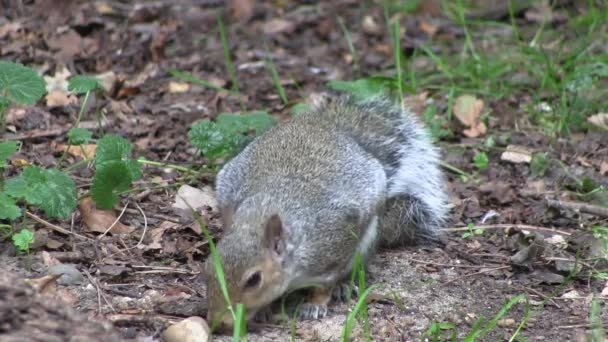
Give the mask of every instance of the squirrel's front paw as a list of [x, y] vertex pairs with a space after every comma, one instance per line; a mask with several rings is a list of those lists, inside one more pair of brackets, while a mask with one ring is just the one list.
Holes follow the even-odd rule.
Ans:
[[298, 313], [298, 317], [301, 319], [318, 319], [322, 318], [326, 316], [328, 311], [328, 304], [331, 298], [331, 289], [326, 287], [317, 287], [313, 288], [309, 294], [307, 302], [303, 303], [299, 308]]
[[358, 286], [352, 286], [347, 283], [341, 283], [333, 288], [332, 293], [332, 300], [342, 302], [347, 302], [354, 297], [358, 295]]
[[324, 317], [327, 315], [328, 309], [327, 305], [323, 304], [308, 303], [304, 303], [300, 305], [298, 311], [298, 315], [299, 319], [306, 320], [319, 319]]

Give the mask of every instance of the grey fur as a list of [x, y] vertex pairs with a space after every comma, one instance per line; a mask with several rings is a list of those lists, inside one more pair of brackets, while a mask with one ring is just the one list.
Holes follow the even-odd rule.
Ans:
[[[301, 114], [287, 123], [274, 127], [256, 139], [222, 169], [217, 177], [217, 194], [227, 230], [218, 247], [230, 287], [248, 269], [264, 256], [264, 227], [272, 215], [279, 214], [285, 230], [286, 253], [282, 261], [285, 283], [276, 287], [278, 292], [311, 285], [332, 286], [350, 273], [354, 254], [358, 248], [368, 256], [372, 255], [377, 243], [388, 246], [437, 236], [446, 215], [446, 196], [438, 163], [438, 153], [413, 115], [382, 96], [361, 102], [345, 96], [335, 98], [325, 98], [310, 112]], [[284, 293], [271, 295], [275, 299]]]

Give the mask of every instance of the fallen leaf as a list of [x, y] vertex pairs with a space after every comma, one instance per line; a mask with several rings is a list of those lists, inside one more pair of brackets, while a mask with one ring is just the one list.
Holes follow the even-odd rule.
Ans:
[[68, 79], [71, 75], [71, 73], [65, 66], [60, 70], [55, 72], [55, 76], [43, 76], [46, 84], [46, 89], [48, 93], [54, 90], [58, 90], [62, 91], [66, 93], [68, 92]]
[[61, 107], [78, 103], [77, 97], [66, 92], [59, 90], [53, 90], [49, 92], [45, 97], [46, 105], [49, 107]]
[[592, 115], [587, 118], [587, 121], [592, 124], [599, 127], [604, 129], [608, 129], [608, 113], [597, 113], [599, 114]]
[[602, 161], [600, 164], [600, 174], [603, 175], [608, 175], [608, 161]]
[[186, 92], [190, 89], [190, 85], [187, 83], [181, 83], [173, 81], [172, 80], [169, 84], [169, 92], [172, 93], [182, 93]]
[[108, 94], [112, 94], [114, 91], [116, 87], [118, 82], [118, 78], [116, 74], [112, 71], [107, 71], [109, 72], [102, 73], [95, 76], [99, 81], [100, 84], [104, 91]]
[[24, 279], [24, 281], [31, 285], [37, 292], [43, 294], [47, 294], [52, 293], [56, 291], [56, 281], [62, 274], [51, 274], [53, 275], [48, 275], [38, 278], [30, 279], [32, 278]]
[[514, 145], [508, 145], [505, 151], [501, 155], [501, 160], [506, 161], [513, 163], [530, 163], [532, 159], [532, 151], [528, 148], [524, 146]]
[[484, 104], [482, 100], [478, 99], [471, 95], [461, 95], [456, 100], [453, 108], [453, 112], [457, 119], [467, 128], [462, 131], [463, 135], [473, 138], [485, 135], [487, 131], [487, 126], [480, 120]]
[[96, 149], [96, 145], [94, 144], [72, 145], [59, 144], [56, 149], [59, 151], [66, 151], [70, 155], [75, 157], [79, 157], [83, 159], [90, 159], [94, 157]]
[[163, 249], [162, 240], [163, 236], [166, 231], [177, 228], [178, 224], [168, 221], [163, 221], [158, 227], [151, 230], [150, 235], [151, 242], [147, 245], [147, 249]]
[[42, 258], [44, 265], [48, 266], [52, 266], [56, 265], [61, 264], [61, 263], [58, 259], [54, 257], [49, 253], [45, 251], [42, 251]]
[[365, 15], [362, 21], [362, 26], [363, 32], [364, 32], [371, 35], [379, 35], [383, 33], [383, 27], [380, 26], [374, 18], [374, 17], [370, 15]]
[[49, 47], [51, 51], [55, 51], [58, 58], [63, 59], [71, 58], [77, 56], [85, 50], [85, 46], [84, 42], [82, 38], [75, 30], [70, 29], [56, 36], [47, 37], [46, 42]]
[[84, 223], [84, 230], [88, 232], [93, 232], [104, 233], [110, 226], [115, 225], [110, 229], [109, 233], [116, 234], [128, 234], [134, 231], [135, 227], [128, 226], [116, 221], [117, 217], [114, 210], [105, 210], [97, 209], [91, 197], [85, 197], [79, 202], [78, 207], [81, 213]]
[[604, 287], [601, 292], [601, 296], [606, 297], [608, 296], [608, 280], [605, 285], [604, 286]]
[[186, 210], [195, 209], [193, 210], [198, 210], [206, 206], [212, 208], [212, 210], [217, 211], [218, 205], [212, 188], [208, 186], [203, 187], [203, 189], [198, 189], [188, 185], [184, 185], [179, 189], [175, 199], [175, 201], [172, 206], [174, 208]]
[[419, 25], [419, 27], [423, 32], [427, 33], [430, 37], [434, 36], [438, 29], [438, 27], [424, 20], [422, 20]]
[[96, 3], [95, 6], [98, 12], [103, 15], [107, 15], [114, 14], [115, 12], [113, 8], [109, 4], [105, 2], [100, 2], [102, 3]]
[[13, 166], [20, 167], [31, 166], [32, 164], [28, 161], [24, 159], [17, 158], [11, 160], [11, 165]]
[[230, 18], [235, 21], [243, 23], [248, 21], [252, 17], [253, 13], [253, 9], [255, 4], [255, 0], [230, 0], [227, 6], [230, 14]]
[[284, 19], [278, 18], [274, 18], [264, 23], [262, 27], [263, 32], [268, 35], [272, 35], [282, 33], [292, 33], [295, 29], [295, 25], [292, 21], [288, 21]]

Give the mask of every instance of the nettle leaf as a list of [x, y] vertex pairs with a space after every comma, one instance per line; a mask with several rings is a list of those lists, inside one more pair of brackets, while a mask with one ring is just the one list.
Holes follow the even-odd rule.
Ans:
[[93, 183], [91, 189], [92, 196], [98, 208], [105, 209], [110, 209], [119, 202], [118, 194], [123, 191], [127, 190], [131, 184], [133, 179], [131, 178], [133, 170], [132, 171], [125, 161], [118, 160], [106, 162], [102, 167], [97, 169], [93, 178]]
[[73, 128], [68, 131], [68, 144], [71, 145], [80, 145], [88, 143], [91, 140], [92, 136], [92, 132], [86, 129], [82, 128]]
[[88, 76], [76, 75], [69, 79], [68, 90], [77, 94], [83, 94], [87, 92], [91, 92], [101, 88], [101, 84], [97, 78]]
[[44, 81], [33, 69], [26, 67], [21, 64], [12, 62], [0, 61], [0, 94], [12, 101], [22, 104], [29, 105], [35, 104], [46, 92], [46, 86]]
[[21, 210], [16, 204], [13, 198], [2, 192], [0, 192], [0, 220], [14, 220], [21, 215]]
[[0, 168], [6, 165], [5, 162], [10, 156], [18, 150], [19, 143], [15, 141], [6, 141], [4, 142], [0, 142]]
[[244, 144], [246, 140], [243, 135], [233, 130], [222, 127], [213, 122], [205, 121], [194, 123], [188, 134], [189, 138], [192, 144], [200, 150], [207, 159], [214, 160], [221, 158], [230, 157], [238, 151]]
[[97, 168], [98, 168], [105, 163], [110, 161], [123, 160], [127, 159], [132, 149], [131, 143], [126, 139], [120, 136], [112, 134], [107, 134], [98, 141], [95, 154], [95, 163]]
[[141, 170], [141, 165], [136, 160], [128, 159], [132, 149], [132, 144], [127, 140], [117, 135], [108, 134], [101, 138], [98, 142], [96, 150], [96, 169], [91, 190], [92, 196], [96, 204], [100, 208], [107, 209], [111, 208], [118, 203], [119, 199], [118, 194], [128, 189], [132, 183], [142, 177]]
[[7, 180], [5, 184], [5, 193], [17, 199], [23, 198], [30, 204], [40, 207], [49, 217], [60, 218], [67, 218], [73, 212], [76, 207], [76, 187], [74, 181], [65, 173], [56, 169], [46, 169], [36, 166], [30, 166], [25, 168], [21, 174], [14, 178]]
[[22, 229], [20, 232], [12, 236], [12, 240], [14, 245], [21, 251], [25, 251], [29, 250], [30, 245], [34, 242], [34, 234], [30, 231], [26, 229]]

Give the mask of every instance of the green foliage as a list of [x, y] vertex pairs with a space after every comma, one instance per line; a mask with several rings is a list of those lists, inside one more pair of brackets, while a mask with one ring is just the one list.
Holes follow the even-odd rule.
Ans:
[[30, 246], [34, 241], [34, 234], [30, 231], [26, 229], [22, 229], [20, 232], [12, 236], [12, 240], [14, 245], [21, 251], [25, 252], [29, 252], [29, 248]]
[[360, 100], [364, 100], [381, 94], [387, 93], [387, 91], [393, 91], [399, 88], [398, 82], [395, 78], [380, 76], [374, 76], [372, 77], [364, 78], [351, 81], [345, 81], [335, 80], [327, 83], [327, 87], [333, 90], [348, 93]]
[[311, 106], [309, 104], [305, 103], [297, 103], [290, 108], [290, 113], [291, 111], [292, 115], [297, 115], [308, 112], [311, 110]]
[[603, 248], [603, 257], [607, 262], [608, 260], [608, 226], [593, 226], [591, 229], [594, 237], [599, 240], [602, 244]]
[[131, 143], [127, 140], [117, 135], [109, 134], [103, 137], [98, 141], [95, 158], [95, 166], [96, 170], [93, 180], [93, 184], [91, 188], [92, 197], [99, 208], [108, 209], [112, 207], [118, 203], [119, 199], [118, 195], [122, 192], [128, 189], [133, 182], [141, 178], [140, 164], [136, 160], [128, 159], [132, 149]]
[[426, 340], [433, 341], [457, 341], [457, 334], [456, 327], [453, 323], [443, 322], [441, 323], [433, 322], [427, 330], [422, 336], [423, 340], [425, 340], [424, 338], [428, 338]]
[[77, 75], [69, 78], [68, 90], [77, 94], [84, 94], [88, 92], [92, 92], [96, 90], [101, 89], [101, 84], [97, 78], [88, 76]]
[[46, 86], [44, 81], [33, 69], [23, 66], [22, 64], [4, 61], [0, 61], [0, 96], [14, 102], [26, 105], [33, 105], [43, 96], [46, 91]]
[[532, 158], [530, 165], [531, 171], [533, 175], [540, 177], [544, 176], [548, 170], [550, 165], [549, 160], [546, 155], [545, 153], [535, 153]]
[[487, 153], [483, 152], [479, 152], [475, 154], [473, 158], [473, 162], [476, 168], [480, 170], [485, 170], [488, 168], [489, 164], [489, 159]]
[[436, 105], [431, 105], [426, 107], [422, 115], [424, 122], [430, 133], [433, 141], [438, 141], [444, 138], [452, 136], [452, 131], [446, 128], [448, 120], [443, 116], [439, 116]]
[[590, 335], [591, 335], [589, 341], [605, 341], [605, 333], [601, 316], [601, 306], [600, 302], [598, 298], [594, 297], [591, 303], [589, 311]]
[[485, 322], [485, 318], [481, 317], [474, 323], [469, 334], [465, 337], [464, 342], [473, 342], [478, 340], [485, 335], [495, 328], [499, 320], [507, 314], [510, 310], [512, 306], [518, 303], [524, 299], [526, 303], [524, 313], [524, 318], [520, 326], [514, 335], [516, 335], [519, 330], [527, 321], [529, 314], [528, 301], [526, 295], [518, 295], [505, 304], [497, 314], [484, 326], [483, 325]]
[[92, 136], [92, 132], [86, 129], [80, 128], [73, 128], [68, 131], [68, 144], [71, 145], [80, 145], [88, 143], [91, 140]]
[[469, 238], [470, 237], [483, 235], [484, 231], [483, 229], [477, 229], [473, 228], [475, 227], [473, 223], [469, 223], [467, 226], [468, 231], [462, 234], [462, 238], [465, 239]]
[[0, 220], [8, 220], [13, 221], [21, 215], [21, 210], [16, 204], [13, 198], [2, 192], [0, 192]]
[[19, 144], [18, 142], [14, 141], [7, 141], [3, 142], [0, 142], [0, 170], [6, 166], [6, 160], [14, 153], [18, 150]]
[[198, 122], [193, 125], [188, 134], [192, 144], [200, 150], [206, 158], [213, 162], [220, 158], [228, 158], [235, 154], [250, 140], [246, 134], [252, 129], [256, 136], [262, 133], [274, 124], [274, 119], [268, 113], [262, 112], [255, 112], [247, 114], [240, 115], [225, 113], [220, 114], [217, 118], [215, 122], [205, 121]]
[[76, 206], [76, 187], [74, 181], [65, 173], [56, 169], [46, 169], [36, 166], [29, 166], [24, 169], [22, 173], [16, 177], [7, 180], [5, 186], [4, 190], [6, 194], [16, 199], [23, 199], [28, 203], [40, 207], [49, 217], [58, 218], [67, 218], [72, 213]]

